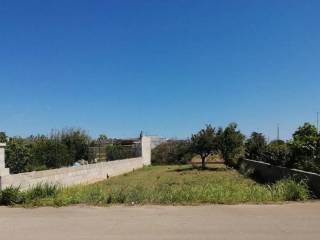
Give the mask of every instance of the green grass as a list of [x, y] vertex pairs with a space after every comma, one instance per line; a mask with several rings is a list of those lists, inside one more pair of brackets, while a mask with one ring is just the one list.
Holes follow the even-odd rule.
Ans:
[[97, 183], [89, 185], [81, 185], [62, 189], [58, 188], [41, 190], [41, 187], [32, 189], [25, 193], [24, 205], [29, 206], [60, 206], [74, 204], [104, 205], [113, 204], [156, 204], [179, 205], [216, 204], [262, 203], [303, 200], [309, 199], [309, 193], [305, 184], [296, 182], [292, 180], [283, 180], [272, 185], [267, 185], [259, 184], [249, 178], [245, 177], [234, 170], [228, 169], [223, 165], [214, 165], [206, 170], [197, 170], [188, 165], [186, 166], [158, 166], [146, 167], [140, 170]]

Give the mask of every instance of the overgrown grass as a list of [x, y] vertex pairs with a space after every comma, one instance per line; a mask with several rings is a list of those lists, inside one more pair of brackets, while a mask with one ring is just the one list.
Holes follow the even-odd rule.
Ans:
[[48, 199], [56, 197], [56, 196], [60, 190], [62, 189], [55, 185], [45, 184], [40, 184], [27, 191], [21, 191], [20, 188], [16, 187], [11, 187], [7, 188], [0, 192], [0, 204], [3, 205], [9, 205], [28, 204], [37, 205], [42, 204]]
[[[189, 205], [214, 203], [221, 204], [256, 203], [264, 203], [288, 201], [307, 200], [310, 196], [306, 185], [302, 182], [296, 182], [290, 179], [280, 181], [272, 185], [263, 185], [241, 175], [235, 170], [228, 169], [223, 165], [215, 165], [206, 170], [201, 170], [195, 169], [190, 166], [153, 166], [97, 183], [89, 185], [82, 185], [61, 189], [56, 187], [40, 186], [24, 193], [22, 204], [29, 206], [60, 206], [74, 204], [104, 205], [113, 204], [166, 204]], [[15, 200], [11, 202], [14, 204], [20, 202]]]

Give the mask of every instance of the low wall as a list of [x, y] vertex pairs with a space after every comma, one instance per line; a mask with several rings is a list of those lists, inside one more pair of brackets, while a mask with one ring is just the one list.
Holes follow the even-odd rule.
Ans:
[[272, 165], [268, 163], [251, 160], [247, 159], [243, 159], [240, 163], [240, 167], [241, 171], [247, 172], [254, 175], [264, 181], [269, 182], [274, 182], [280, 180], [284, 178], [293, 177], [297, 177], [306, 180], [311, 190], [318, 196], [320, 196], [320, 175], [318, 174], [304, 171], [295, 169], [289, 169], [284, 167], [276, 166]]
[[106, 162], [104, 162], [74, 167], [69, 167], [50, 170], [29, 172], [25, 173], [9, 175], [1, 177], [1, 188], [3, 189], [10, 186], [19, 187], [24, 190], [41, 183], [58, 184], [62, 186], [68, 186], [78, 184], [82, 184], [91, 183], [99, 181], [115, 176], [129, 172], [143, 167], [143, 159], [142, 157], [136, 158]]
[[[56, 184], [63, 186], [91, 183], [107, 179], [107, 178], [123, 174], [143, 167], [151, 164], [151, 141], [149, 137], [142, 137], [142, 156], [138, 158], [134, 158], [104, 162], [80, 166], [62, 168], [42, 171], [37, 171], [10, 175], [8, 169], [2, 168], [2, 175], [0, 171], [0, 190], [10, 186], [19, 187], [24, 190], [43, 183]], [[4, 167], [4, 152], [0, 161]]]

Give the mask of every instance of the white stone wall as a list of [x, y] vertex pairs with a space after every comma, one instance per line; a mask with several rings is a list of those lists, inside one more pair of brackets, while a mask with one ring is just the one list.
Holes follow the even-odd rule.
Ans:
[[84, 184], [91, 183], [103, 180], [108, 178], [126, 173], [143, 167], [144, 163], [143, 158], [133, 158], [131, 159], [119, 160], [86, 165], [75, 167], [69, 167], [50, 170], [40, 171], [9, 175], [1, 177], [1, 188], [3, 189], [10, 186], [19, 187], [24, 190], [41, 183], [57, 184], [63, 186], [68, 186], [78, 184]]
[[103, 162], [75, 167], [68, 167], [50, 170], [31, 172], [11, 175], [7, 174], [0, 175], [0, 190], [10, 186], [19, 187], [23, 190], [27, 189], [42, 183], [57, 184], [62, 186], [66, 186], [91, 183], [104, 180], [108, 178], [130, 172], [151, 164], [151, 142], [149, 137], [143, 137], [142, 142], [142, 157], [120, 160], [105, 162]]

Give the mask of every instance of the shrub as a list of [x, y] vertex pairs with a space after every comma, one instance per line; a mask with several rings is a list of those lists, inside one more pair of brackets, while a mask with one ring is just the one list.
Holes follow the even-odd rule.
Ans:
[[20, 204], [24, 203], [25, 199], [25, 198], [24, 194], [20, 191], [20, 188], [14, 187], [9, 187], [1, 191], [0, 198], [0, 204], [9, 206], [11, 205]]
[[57, 140], [66, 146], [69, 154], [70, 154], [71, 160], [73, 162], [77, 161], [81, 159], [88, 159], [88, 151], [90, 139], [89, 135], [83, 130], [82, 129], [66, 128], [68, 129], [64, 129], [61, 131], [57, 131], [51, 134], [51, 139], [53, 139]]
[[32, 155], [33, 162], [32, 163], [32, 167], [36, 168], [44, 165], [48, 167], [49, 168], [57, 168], [59, 167], [71, 165], [73, 162], [68, 151], [67, 146], [57, 141], [44, 138], [46, 139], [41, 139], [37, 140], [33, 143], [31, 151]]
[[59, 187], [56, 185], [46, 183], [44, 184], [39, 184], [27, 191], [26, 192], [25, 194], [27, 199], [29, 200], [44, 199], [42, 198], [54, 197], [56, 196], [59, 190]]
[[310, 193], [307, 186], [304, 181], [297, 182], [292, 179], [285, 179], [279, 181], [272, 186], [272, 193], [274, 197], [279, 198], [282, 200], [289, 201], [307, 200], [310, 196]]
[[306, 171], [320, 173], [320, 136], [315, 126], [309, 123], [306, 123], [296, 130], [293, 135], [293, 139], [287, 142], [280, 140], [271, 141], [268, 145], [265, 138], [262, 134], [254, 132], [246, 142], [245, 147], [245, 157], [254, 160], [267, 162], [274, 165], [300, 169]]
[[41, 199], [50, 199], [50, 198], [54, 199], [60, 191], [60, 189], [57, 185], [43, 184], [39, 184], [34, 187], [26, 191], [21, 191], [19, 187], [12, 187], [12, 186], [5, 189], [0, 192], [0, 205], [5, 205], [9, 206], [19, 204], [32, 204], [39, 205]]
[[111, 160], [109, 161], [115, 160], [131, 158], [133, 158], [138, 156], [137, 149], [131, 146], [117, 145], [109, 145], [105, 148], [107, 159], [107, 160]]
[[152, 150], [152, 163], [155, 164], [185, 164], [191, 160], [193, 156], [193, 155], [190, 151], [190, 145], [189, 141], [183, 140], [169, 140], [169, 141], [162, 143]]
[[[48, 136], [43, 135], [31, 136], [27, 138], [14, 137], [9, 139], [6, 150], [6, 166], [10, 169], [11, 173], [19, 173], [28, 171], [41, 170], [52, 168], [57, 168], [71, 165], [76, 161], [82, 159], [88, 159], [88, 150], [90, 139], [88, 135], [82, 129], [65, 129], [60, 131], [54, 131]], [[6, 140], [6, 135], [1, 133], [0, 135], [1, 139]]]
[[30, 164], [31, 160], [30, 144], [25, 140], [21, 138], [11, 138], [8, 143], [8, 145], [6, 149], [6, 167], [10, 168], [10, 172], [12, 173], [16, 173], [25, 172], [28, 164]]
[[7, 141], [7, 136], [5, 132], [0, 132], [0, 143], [6, 143]]

